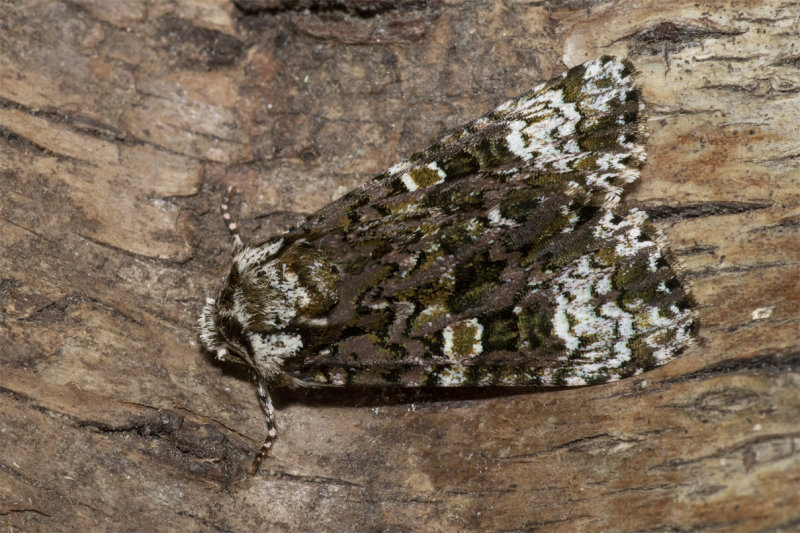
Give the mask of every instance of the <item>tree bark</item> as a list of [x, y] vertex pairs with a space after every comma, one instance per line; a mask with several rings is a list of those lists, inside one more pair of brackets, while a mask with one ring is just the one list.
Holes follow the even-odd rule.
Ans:
[[[772, 530], [800, 528], [800, 172], [797, 126], [800, 119], [799, 5], [781, 2], [481, 2], [282, 1], [160, 0], [123, 2], [75, 1], [0, 3], [0, 520], [9, 530], [378, 531]], [[648, 111], [647, 165], [625, 202], [645, 208], [667, 235], [696, 302], [700, 326], [697, 342], [683, 357], [655, 371], [618, 383], [575, 389], [470, 396], [399, 391], [278, 392], [276, 402], [280, 439], [256, 476], [245, 473], [266, 431], [248, 374], [210, 361], [200, 354], [194, 324], [205, 296], [213, 296], [229, 260], [230, 239], [217, 209], [226, 186], [237, 188], [232, 208], [250, 242], [279, 232], [451, 129], [574, 65], [604, 54], [628, 55], [637, 67]]]

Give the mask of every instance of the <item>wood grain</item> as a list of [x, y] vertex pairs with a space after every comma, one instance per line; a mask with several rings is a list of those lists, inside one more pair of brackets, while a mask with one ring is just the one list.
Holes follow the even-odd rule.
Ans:
[[[0, 3], [0, 523], [12, 531], [252, 531], [493, 531], [790, 530], [800, 527], [800, 199], [798, 4], [778, 2], [401, 2], [303, 2], [295, 9], [286, 1], [108, 1]], [[411, 392], [283, 393], [276, 398], [281, 437], [258, 476], [245, 474], [265, 429], [248, 375], [209, 362], [199, 352], [193, 326], [203, 299], [215, 291], [228, 260], [229, 239], [216, 207], [226, 186], [237, 187], [234, 209], [252, 240], [280, 231], [456, 126], [575, 64], [608, 53], [630, 56], [638, 69], [649, 116], [648, 163], [628, 202], [646, 208], [671, 240], [699, 308], [699, 341], [683, 358], [638, 378], [598, 387], [508, 395], [433, 396]]]

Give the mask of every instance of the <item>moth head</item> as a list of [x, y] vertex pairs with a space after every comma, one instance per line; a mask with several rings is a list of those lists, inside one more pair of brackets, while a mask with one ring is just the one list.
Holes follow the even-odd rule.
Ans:
[[207, 300], [199, 318], [199, 337], [204, 349], [215, 354], [218, 360], [249, 364], [257, 370], [272, 366], [268, 361], [282, 360], [295, 354], [303, 347], [302, 331], [310, 327], [324, 326], [324, 315], [338, 301], [335, 286], [340, 277], [338, 267], [327, 260], [324, 253], [309, 243], [302, 241], [287, 243], [281, 237], [256, 246], [243, 245], [235, 247], [230, 270], [226, 276], [217, 298]]
[[201, 312], [198, 322], [199, 339], [204, 350], [211, 353], [214, 353], [217, 360], [238, 363], [245, 363], [246, 361], [240, 354], [239, 350], [231, 347], [217, 322], [217, 310], [216, 299], [211, 298], [207, 298], [206, 303]]

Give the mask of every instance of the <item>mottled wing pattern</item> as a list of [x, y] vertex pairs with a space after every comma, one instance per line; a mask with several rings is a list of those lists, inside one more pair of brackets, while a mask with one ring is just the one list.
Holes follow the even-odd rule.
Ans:
[[279, 240], [271, 239], [284, 268], [297, 274], [312, 304], [295, 306], [293, 318], [281, 326], [280, 337], [267, 333], [254, 341], [263, 350], [295, 343], [280, 359], [281, 372], [292, 379], [337, 385], [358, 384], [417, 386], [497, 385], [543, 386], [599, 383], [632, 375], [668, 361], [687, 345], [693, 320], [688, 298], [665, 256], [665, 244], [641, 210], [625, 208], [619, 201], [626, 185], [637, 179], [645, 154], [642, 144], [640, 99], [628, 61], [605, 57], [568, 70], [564, 75], [508, 102], [391, 169], [312, 216]]

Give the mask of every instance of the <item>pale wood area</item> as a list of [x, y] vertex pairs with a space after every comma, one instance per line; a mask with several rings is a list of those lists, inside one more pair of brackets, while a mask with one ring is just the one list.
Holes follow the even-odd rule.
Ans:
[[[800, 529], [800, 40], [800, 5], [789, 2], [371, 2], [302, 2], [310, 11], [288, 10], [286, 1], [242, 1], [247, 13], [222, 0], [125, 1], [0, 2], [0, 527], [13, 531], [528, 531], [718, 531]], [[699, 306], [699, 341], [683, 358], [641, 377], [605, 386], [484, 398], [365, 394], [277, 395], [280, 439], [258, 476], [244, 473], [265, 431], [248, 375], [212, 363], [200, 355], [193, 327], [203, 299], [213, 294], [225, 269], [230, 240], [217, 209], [225, 186], [238, 189], [233, 207], [252, 240], [280, 231], [455, 126], [575, 64], [608, 53], [629, 55], [639, 70], [649, 115], [648, 165], [627, 201], [648, 208], [672, 243]]]

